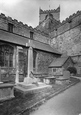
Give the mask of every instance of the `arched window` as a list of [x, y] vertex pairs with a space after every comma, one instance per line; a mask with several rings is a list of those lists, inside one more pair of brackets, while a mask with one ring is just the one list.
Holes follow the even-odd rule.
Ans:
[[7, 44], [3, 44], [1, 45], [0, 46], [0, 66], [3, 67], [13, 67], [13, 58], [14, 48], [11, 46]]

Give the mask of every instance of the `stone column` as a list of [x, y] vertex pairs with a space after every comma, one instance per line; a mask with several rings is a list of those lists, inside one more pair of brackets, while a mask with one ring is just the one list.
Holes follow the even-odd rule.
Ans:
[[16, 74], [15, 83], [19, 83], [19, 53], [18, 55], [19, 50], [17, 46], [16, 53]]
[[36, 58], [36, 71], [34, 72], [37, 72], [38, 66], [38, 62], [37, 64], [38, 60], [38, 53], [37, 51]]
[[0, 83], [4, 83], [1, 81], [1, 65], [0, 68]]
[[27, 76], [28, 78], [30, 74], [32, 70], [33, 73], [33, 48], [30, 46], [28, 50], [28, 76]]

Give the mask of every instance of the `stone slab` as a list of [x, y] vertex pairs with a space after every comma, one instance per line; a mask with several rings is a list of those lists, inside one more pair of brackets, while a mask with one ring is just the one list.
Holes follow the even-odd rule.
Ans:
[[0, 86], [0, 102], [2, 100], [6, 100], [10, 99], [14, 97], [14, 84], [6, 83], [1, 83]]
[[58, 84], [62, 84], [60, 85], [65, 84], [66, 84], [70, 82], [70, 79], [61, 77], [58, 78], [57, 77], [55, 83]]
[[0, 88], [7, 87], [11, 87], [15, 86], [15, 84], [7, 83], [1, 83], [0, 86]]
[[[47, 85], [45, 84], [39, 83], [39, 86], [33, 85], [35, 84], [31, 84], [28, 86], [29, 85], [24, 86], [18, 85], [15, 86], [15, 89], [20, 91], [24, 93], [31, 92], [45, 88], [51, 88], [52, 86], [51, 85]], [[33, 86], [34, 86], [34, 87], [33, 88]]]

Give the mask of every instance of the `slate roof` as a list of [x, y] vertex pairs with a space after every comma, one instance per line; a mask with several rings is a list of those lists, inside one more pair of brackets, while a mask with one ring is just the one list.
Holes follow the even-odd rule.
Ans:
[[32, 44], [33, 48], [45, 51], [53, 53], [60, 54], [61, 56], [61, 53], [56, 50], [58, 49], [52, 48], [49, 44], [43, 43], [35, 40], [31, 41], [34, 42]]
[[[0, 40], [7, 42], [13, 43], [19, 45], [26, 46], [24, 47], [29, 47], [31, 45], [33, 48], [40, 50], [46, 51], [52, 53], [61, 54], [55, 49], [54, 49], [48, 44], [43, 43], [35, 40], [31, 40], [31, 39], [23, 36], [17, 35], [13, 33], [8, 32], [4, 30], [1, 30], [0, 28]], [[29, 39], [31, 43], [32, 44], [29, 44]]]
[[25, 37], [18, 35], [17, 35], [13, 33], [7, 32], [9, 31], [1, 30], [0, 28], [0, 40], [2, 40], [8, 42], [17, 44], [26, 46], [26, 44], [28, 41], [29, 40]]
[[56, 67], [62, 67], [66, 61], [67, 61], [69, 57], [68, 56], [66, 57], [62, 57], [58, 58], [52, 62], [49, 66], [49, 68]]

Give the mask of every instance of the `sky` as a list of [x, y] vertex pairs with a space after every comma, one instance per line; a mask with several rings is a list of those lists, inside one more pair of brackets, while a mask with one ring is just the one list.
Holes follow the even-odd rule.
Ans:
[[62, 21], [66, 19], [68, 17], [74, 13], [76, 13], [78, 10], [81, 11], [81, 0], [0, 0], [0, 13], [2, 13], [13, 18], [13, 19], [17, 19], [19, 21], [23, 22], [23, 23], [28, 25], [29, 26], [36, 27], [39, 23], [39, 8], [41, 8], [43, 10], [55, 9], [60, 6], [61, 11], [60, 12], [60, 20]]

